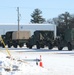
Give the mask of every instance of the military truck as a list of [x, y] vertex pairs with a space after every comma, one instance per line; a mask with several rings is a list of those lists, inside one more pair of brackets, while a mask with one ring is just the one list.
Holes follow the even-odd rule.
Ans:
[[36, 30], [32, 36], [31, 36], [26, 44], [27, 47], [31, 49], [34, 45], [36, 45], [37, 49], [44, 48], [46, 46], [50, 49], [52, 49], [53, 45], [52, 42], [53, 44], [54, 36], [54, 32], [53, 31], [45, 30]]
[[58, 49], [61, 50], [65, 47], [68, 47], [68, 50], [70, 50], [74, 49], [74, 28], [67, 28], [64, 33], [65, 34], [60, 34], [60, 38], [59, 36], [57, 43], [58, 41]]
[[[53, 24], [31, 24], [29, 25], [29, 24], [28, 25], [22, 25], [21, 31], [18, 32], [18, 31], [11, 31], [13, 29], [12, 27], [14, 26], [10, 26], [10, 27], [8, 26], [10, 28], [10, 31], [5, 34], [5, 35], [3, 35], [1, 34], [2, 37], [4, 41], [5, 45], [8, 45], [8, 47], [14, 46], [16, 49], [18, 45], [21, 47], [24, 45], [25, 42], [27, 44], [27, 47], [29, 46], [31, 48], [32, 45], [30, 46], [30, 44], [28, 44], [29, 43], [29, 40], [31, 41], [31, 40], [33, 36], [30, 35], [30, 32], [29, 32], [25, 34], [25, 32], [20, 32], [23, 31], [22, 28], [25, 30], [30, 30], [30, 31], [32, 30], [32, 31], [36, 31], [35, 33], [35, 36], [34, 37], [36, 37], [34, 40], [35, 41], [35, 39], [37, 39], [38, 38], [39, 39], [39, 37], [37, 37], [37, 35], [39, 36], [40, 35], [40, 41], [41, 41], [41, 36], [45, 38], [45, 36], [47, 36], [47, 34], [50, 35], [48, 34], [49, 31], [53, 31], [54, 32], [54, 38], [56, 37], [56, 25]], [[4, 30], [7, 31], [7, 29], [6, 29], [6, 25], [5, 26], [1, 26], [4, 27]], [[0, 42], [0, 46], [4, 47], [4, 45]], [[40, 48], [38, 47], [39, 45], [37, 45], [37, 48]], [[36, 43], [35, 42], [33, 43], [33, 41], [32, 42], [33, 44]], [[38, 30], [36, 31], [36, 30]], [[18, 35], [20, 35], [18, 36]], [[26, 37], [24, 38], [24, 37]], [[20, 39], [20, 38], [22, 38]], [[36, 42], [38, 44], [38, 43]], [[42, 43], [44, 43], [42, 42]], [[38, 32], [37, 31], [38, 31]], [[23, 34], [22, 33], [23, 33]], [[28, 37], [27, 37], [28, 36]], [[43, 40], [44, 41], [44, 40]], [[48, 41], [49, 41], [49, 40]], [[27, 43], [28, 42], [28, 43]], [[31, 42], [30, 43], [31, 43]], [[41, 45], [42, 45], [42, 44]], [[44, 46], [45, 46], [45, 45]]]
[[[1, 35], [2, 38], [6, 46], [7, 44], [9, 49], [11, 46], [12, 46], [16, 48], [17, 48], [18, 44], [20, 46], [18, 47], [23, 47], [24, 45], [30, 37], [31, 35], [30, 31], [9, 31], [8, 33], [7, 31], [5, 35]], [[0, 46], [4, 47], [4, 46], [1, 40], [0, 42]]]
[[[64, 47], [68, 47], [68, 50], [70, 50], [74, 49], [74, 27], [67, 27], [64, 32], [64, 33], [57, 36], [57, 32], [56, 34], [57, 30], [57, 27], [54, 25], [36, 25], [38, 26], [34, 26], [36, 31], [34, 32], [32, 36], [31, 35], [30, 31], [12, 31], [6, 32], [6, 34], [5, 35], [1, 35], [2, 38], [6, 46], [7, 44], [9, 48], [12, 46], [16, 48], [17, 48], [18, 44], [20, 47], [24, 47], [23, 46], [25, 43], [27, 47], [31, 49], [35, 44], [37, 48], [38, 49], [43, 48], [47, 46], [50, 50], [51, 49], [56, 46], [57, 48], [58, 46], [58, 50], [62, 50]], [[0, 46], [4, 47], [3, 43], [2, 42], [1, 40], [0, 42]], [[29, 27], [31, 27], [30, 25]]]
[[35, 31], [33, 35], [31, 36], [26, 44], [27, 47], [31, 49], [35, 44], [37, 48], [37, 49], [44, 48], [46, 46], [50, 49], [54, 48], [52, 47], [57, 47], [59, 51], [60, 49], [61, 51], [64, 47], [68, 47], [68, 49], [70, 52], [73, 48], [74, 50], [74, 28], [67, 28], [64, 33], [65, 34], [61, 34], [55, 38], [54, 37], [54, 32], [53, 31], [45, 30], [39, 30]]

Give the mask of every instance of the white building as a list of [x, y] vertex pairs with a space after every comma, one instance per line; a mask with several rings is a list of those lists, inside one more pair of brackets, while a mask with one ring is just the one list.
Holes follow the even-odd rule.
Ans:
[[20, 24], [19, 26], [17, 24], [0, 24], [0, 35], [4, 34], [8, 31], [18, 31], [18, 26], [20, 31], [21, 30], [22, 31], [26, 30], [31, 31], [31, 33], [32, 35], [35, 30], [47, 30], [54, 31], [54, 37], [56, 37], [56, 25], [52, 24]]

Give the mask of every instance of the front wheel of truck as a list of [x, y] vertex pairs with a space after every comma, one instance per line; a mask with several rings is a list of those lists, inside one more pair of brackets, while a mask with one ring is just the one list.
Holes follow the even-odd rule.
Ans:
[[72, 51], [72, 46], [70, 42], [68, 42], [67, 46], [69, 51]]
[[40, 45], [38, 41], [37, 40], [36, 45], [37, 49], [40, 49]]

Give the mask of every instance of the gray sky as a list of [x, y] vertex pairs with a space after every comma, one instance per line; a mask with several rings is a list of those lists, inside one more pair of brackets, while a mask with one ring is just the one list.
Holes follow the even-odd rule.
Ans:
[[17, 23], [17, 7], [21, 8], [20, 9], [20, 15], [21, 13], [20, 19], [20, 23], [29, 23], [31, 18], [30, 14], [31, 16], [31, 13], [35, 10], [33, 9], [39, 8], [42, 12], [42, 16], [46, 19], [48, 19], [56, 17], [60, 14], [66, 12], [66, 11], [70, 13], [70, 14], [74, 14], [74, 0], [1, 0], [0, 3], [0, 23]]

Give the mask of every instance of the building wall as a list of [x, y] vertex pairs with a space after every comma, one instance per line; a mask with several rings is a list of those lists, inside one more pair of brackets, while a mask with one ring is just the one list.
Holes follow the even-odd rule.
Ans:
[[[54, 35], [56, 38], [56, 25], [52, 24], [26, 24], [24, 25], [19, 25], [19, 30], [23, 31], [26, 30], [31, 31], [31, 36], [35, 30], [49, 30], [54, 31]], [[11, 25], [13, 24], [9, 25], [0, 25], [0, 35], [4, 34], [8, 31], [18, 31], [18, 25], [13, 25], [15, 24]]]

